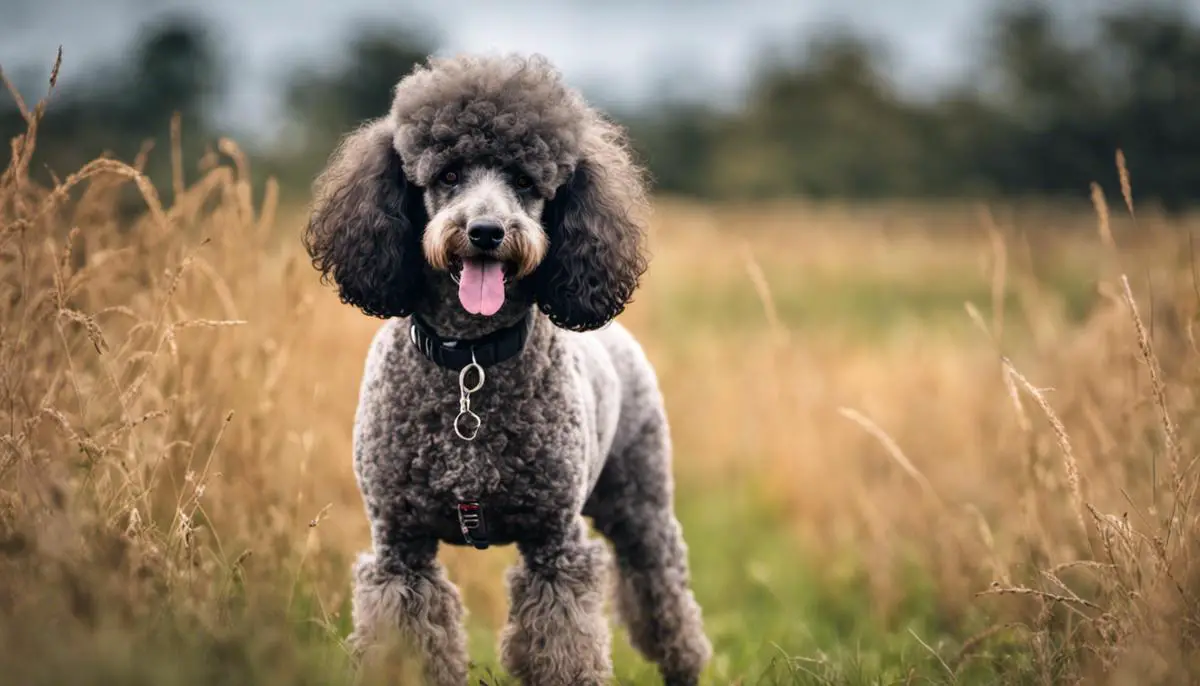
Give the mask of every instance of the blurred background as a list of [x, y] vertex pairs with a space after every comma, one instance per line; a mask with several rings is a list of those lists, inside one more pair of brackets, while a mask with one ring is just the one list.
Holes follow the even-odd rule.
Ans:
[[[1177, 210], [1200, 192], [1200, 130], [1190, 124], [1200, 104], [1200, 29], [1191, 0], [1068, 0], [1040, 2], [992, 0], [665, 2], [456, 2], [451, 10], [417, 2], [238, 2], [5, 0], [0, 57], [9, 78], [31, 98], [40, 97], [56, 48], [63, 45], [66, 65], [40, 141], [44, 163], [61, 172], [105, 151], [130, 160], [146, 138], [166, 134], [170, 112], [182, 111], [186, 144], [195, 151], [224, 134], [252, 151], [262, 175], [276, 174], [288, 191], [302, 193], [339, 134], [386, 111], [394, 82], [427, 54], [465, 50], [543, 52], [592, 100], [629, 126], [663, 193], [715, 198], [810, 197], [986, 197], [1048, 194], [1078, 198], [1094, 180], [1111, 180], [1113, 151], [1120, 146], [1139, 172], [1140, 194]], [[9, 138], [23, 125], [11, 100], [0, 98], [0, 133]]]
[[[1200, 278], [1194, 255], [1200, 168], [1200, 0], [782, 0], [422, 2], [403, 0], [0, 0], [0, 66], [25, 103], [0, 93], [0, 332], [0, 670], [19, 683], [343, 683], [348, 671], [350, 561], [371, 542], [349, 458], [362, 361], [379, 323], [344, 305], [318, 279], [299, 243], [311, 182], [344, 132], [387, 111], [394, 83], [429, 54], [495, 51], [543, 52], [588, 98], [626, 126], [655, 183], [651, 269], [621, 321], [638, 336], [660, 376], [675, 439], [676, 507], [688, 541], [694, 585], [715, 650], [704, 684], [1194, 683], [1200, 672], [1200, 518], [1193, 507], [1200, 451]], [[475, 683], [502, 684], [494, 646], [508, 609], [503, 576], [516, 551], [443, 549], [440, 554], [467, 603]], [[621, 684], [660, 683], [617, 628], [613, 654]], [[40, 122], [24, 113], [42, 99], [59, 45], [64, 59]]]

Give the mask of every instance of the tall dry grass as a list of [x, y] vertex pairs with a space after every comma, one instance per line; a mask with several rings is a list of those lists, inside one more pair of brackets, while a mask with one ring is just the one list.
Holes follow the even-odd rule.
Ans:
[[[281, 250], [273, 233], [276, 189], [269, 184], [262, 199], [252, 199], [247, 162], [233, 143], [225, 141], [202, 162], [195, 180], [174, 179], [174, 201], [167, 207], [142, 173], [144, 155], [130, 164], [100, 158], [45, 189], [28, 177], [42, 105], [27, 113], [29, 131], [12, 142], [12, 162], [0, 182], [0, 571], [0, 669], [19, 683], [105, 682], [112, 676], [158, 684], [217, 669], [236, 682], [266, 672], [285, 682], [328, 683], [295, 640], [306, 622], [335, 623], [344, 598], [344, 560], [323, 542], [360, 534], [349, 514], [356, 495], [342, 463], [322, 456], [347, 454], [344, 418], [331, 408], [332, 384], [356, 378], [361, 364], [353, 347], [340, 355], [345, 341], [369, 334], [362, 323], [340, 308], [319, 308], [306, 261], [295, 250]], [[119, 213], [120, 195], [132, 190], [140, 195], [147, 210], [132, 221]], [[335, 670], [335, 650], [313, 659]]]
[[[974, 340], [916, 328], [862, 342], [817, 330], [784, 332], [774, 355], [746, 360], [744, 339], [730, 348], [729, 358], [709, 357], [709, 367], [753, 364], [739, 393], [725, 387], [697, 395], [712, 405], [683, 415], [707, 418], [743, 401], [752, 405], [759, 438], [753, 442], [751, 470], [766, 474], [774, 497], [790, 506], [799, 533], [818, 551], [854, 550], [863, 555], [877, 613], [900, 620], [911, 611], [909, 569], [928, 574], [937, 591], [933, 615], [950, 627], [985, 617], [986, 630], [929, 650], [952, 682], [975, 660], [990, 661], [1010, 678], [1036, 682], [1183, 683], [1200, 678], [1200, 548], [1196, 492], [1198, 354], [1194, 328], [1200, 308], [1200, 286], [1190, 221], [1136, 215], [1130, 174], [1119, 156], [1125, 219], [1113, 218], [1102, 190], [1094, 188], [1090, 236], [1081, 235], [1080, 217], [1030, 212], [1022, 229], [983, 213], [974, 231], [942, 233], [911, 225], [890, 239], [879, 239], [894, 223], [921, 219], [860, 213], [855, 225], [784, 238], [782, 232], [805, 233], [796, 225], [775, 227], [749, 266], [768, 329], [779, 329], [776, 296], [760, 274], [774, 270], [781, 282], [807, 280], [813, 271], [845, 271], [844, 278], [861, 278], [865, 261], [876, 274], [898, 269], [922, 279], [969, 268], [975, 251], [978, 280], [991, 290], [961, 304], [962, 322], [974, 328]], [[1095, 293], [1080, 321], [1073, 321], [1045, 273], [1064, 266], [1087, 279]], [[996, 644], [1023, 649], [1017, 658], [997, 662]], [[710, 218], [710, 226], [755, 223]], [[879, 270], [868, 255], [885, 252]], [[1007, 322], [1004, 302], [1016, 301]], [[788, 262], [772, 270], [759, 263]], [[726, 239], [743, 240], [734, 228]]]
[[[751, 488], [770, 502], [814, 558], [796, 562], [829, 577], [862, 575], [874, 614], [886, 625], [920, 612], [949, 634], [984, 617], [987, 631], [944, 643], [913, 636], [946, 682], [983, 660], [1024, 680], [1177, 683], [1197, 676], [1197, 431], [1195, 318], [1200, 295], [1187, 224], [1135, 214], [1130, 181], [1124, 213], [1111, 213], [1098, 192], [1096, 217], [1033, 208], [981, 214], [970, 208], [717, 208], [661, 202], [653, 230], [656, 262], [625, 322], [640, 336], [660, 372], [676, 436], [679, 499], [719, 500], [733, 488]], [[377, 323], [349, 309], [319, 285], [298, 244], [296, 216], [276, 212], [273, 186], [254, 198], [246, 159], [230, 141], [210, 153], [190, 179], [179, 161], [168, 205], [140, 172], [145, 161], [98, 160], [47, 188], [28, 174], [41, 110], [28, 111], [29, 132], [13, 141], [13, 161], [0, 180], [0, 669], [17, 683], [328, 683], [344, 677], [348, 560], [369, 540], [347, 455], [362, 358]], [[512, 552], [445, 551], [444, 557], [474, 616], [493, 628], [504, 618], [502, 571]], [[1094, 287], [1079, 313], [1054, 285], [1061, 271]], [[911, 607], [913, 574], [932, 589], [933, 608]], [[138, 193], [147, 210], [133, 220], [120, 213], [120, 195]], [[874, 329], [873, 322], [919, 300], [929, 308]], [[693, 541], [738, 531], [688, 531]]]

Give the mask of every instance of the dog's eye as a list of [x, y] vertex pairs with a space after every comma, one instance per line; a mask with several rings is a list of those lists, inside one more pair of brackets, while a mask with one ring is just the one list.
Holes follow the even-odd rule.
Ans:
[[453, 171], [447, 171], [442, 173], [439, 178], [440, 182], [448, 186], [456, 186], [459, 180], [459, 176], [457, 172]]
[[521, 190], [527, 190], [533, 187], [533, 180], [528, 175], [520, 174], [516, 180], [516, 187]]

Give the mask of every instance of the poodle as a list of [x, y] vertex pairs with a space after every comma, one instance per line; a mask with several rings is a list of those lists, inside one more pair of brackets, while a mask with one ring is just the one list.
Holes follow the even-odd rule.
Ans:
[[[371, 528], [372, 548], [354, 563], [351, 646], [360, 657], [394, 631], [417, 653], [428, 683], [465, 684], [469, 674], [461, 598], [437, 557], [439, 544], [487, 546], [516, 544], [520, 559], [507, 573], [510, 608], [499, 646], [502, 665], [524, 684], [564, 686], [608, 683], [612, 678], [611, 637], [604, 607], [611, 553], [615, 558], [615, 605], [636, 649], [655, 664], [667, 685], [696, 684], [712, 652], [691, 587], [685, 540], [675, 515], [669, 426], [655, 372], [636, 339], [614, 319], [627, 306], [645, 270], [646, 179], [631, 155], [623, 130], [587, 104], [543, 56], [430, 58], [398, 82], [390, 112], [345, 137], [317, 179], [304, 243], [323, 281], [335, 284], [342, 301], [384, 321], [367, 353], [353, 435], [353, 465]], [[586, 516], [605, 539], [590, 537]]]

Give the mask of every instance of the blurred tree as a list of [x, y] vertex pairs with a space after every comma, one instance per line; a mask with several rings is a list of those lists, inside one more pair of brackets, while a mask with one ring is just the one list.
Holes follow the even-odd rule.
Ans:
[[1118, 148], [1124, 149], [1137, 174], [1140, 194], [1160, 200], [1169, 209], [1180, 209], [1200, 195], [1200, 133], [1189, 123], [1200, 111], [1200, 29], [1179, 9], [1162, 4], [1149, 3], [1100, 16], [1094, 38], [1088, 43], [1072, 42], [1047, 8], [1035, 5], [1002, 11], [997, 17], [990, 55], [1004, 85], [994, 105], [1003, 118], [994, 131], [1005, 145], [985, 150], [993, 158], [978, 167], [1008, 193], [1068, 194], [1082, 196], [1091, 181], [1115, 181], [1114, 155]]
[[[223, 91], [226, 75], [219, 52], [205, 23], [196, 16], [176, 15], [144, 27], [125, 60], [97, 66], [80, 81], [81, 87], [65, 88], [53, 94], [39, 131], [33, 169], [37, 173], [46, 170], [63, 176], [99, 155], [110, 155], [130, 162], [148, 139], [156, 140], [162, 152], [152, 158], [152, 165], [148, 171], [163, 188], [169, 188], [169, 159], [165, 152], [170, 132], [170, 121], [174, 112], [183, 114], [187, 159], [194, 159], [213, 136], [212, 106]], [[8, 98], [0, 112], [0, 134], [6, 141], [25, 130], [25, 124], [13, 101]], [[11, 152], [6, 144], [0, 163], [6, 164]], [[69, 74], [76, 67], [68, 60], [62, 67]], [[26, 95], [40, 97], [41, 93]]]
[[128, 90], [121, 94], [120, 100], [134, 129], [154, 129], [169, 121], [174, 112], [180, 112], [184, 118], [198, 128], [208, 128], [212, 103], [222, 95], [226, 75], [218, 58], [215, 45], [205, 25], [189, 17], [176, 17], [153, 26], [143, 33], [134, 53]]
[[773, 60], [757, 75], [744, 110], [727, 123], [717, 144], [716, 165], [710, 187], [718, 193], [755, 196], [773, 196], [799, 192], [813, 196], [907, 194], [921, 191], [914, 168], [921, 167], [926, 146], [919, 109], [903, 102], [879, 68], [884, 56], [881, 46], [848, 32], [834, 32], [815, 39], [807, 53], [798, 61]]
[[754, 75], [747, 100], [739, 110], [725, 115], [701, 106], [663, 107], [652, 120], [635, 117], [630, 126], [662, 188], [676, 193], [751, 197], [792, 195], [859, 197], [897, 196], [1062, 195], [1085, 198], [1092, 180], [1113, 185], [1115, 151], [1122, 147], [1131, 163], [1141, 198], [1157, 198], [1169, 209], [1180, 209], [1200, 197], [1200, 131], [1191, 124], [1200, 113], [1200, 27], [1178, 7], [1154, 2], [1100, 15], [1090, 31], [1064, 24], [1044, 3], [1003, 4], [989, 20], [990, 34], [977, 56], [984, 70], [930, 102], [907, 101], [884, 77], [885, 54], [879, 45], [845, 29], [813, 38], [799, 58], [774, 58]]
[[1200, 131], [1194, 123], [1200, 112], [1200, 27], [1189, 21], [1180, 8], [1163, 5], [1154, 9], [1124, 12], [1106, 17], [1103, 23], [1102, 41], [1113, 51], [1114, 63], [1107, 85], [1110, 90], [1120, 94], [1120, 100], [1108, 115], [1117, 144], [1123, 148], [1136, 176], [1139, 192], [1159, 197], [1168, 209], [1180, 209], [1200, 197]]
[[289, 79], [284, 98], [292, 125], [285, 135], [277, 154], [278, 172], [288, 185], [307, 190], [308, 180], [318, 171], [342, 136], [364, 121], [386, 114], [390, 107], [395, 84], [406, 74], [436, 50], [436, 42], [425, 33], [400, 27], [366, 26], [356, 33], [346, 51], [347, 57], [341, 68], [331, 72], [305, 67], [298, 68]]
[[998, 72], [1001, 90], [997, 103], [1008, 114], [1031, 126], [1044, 125], [1066, 112], [1094, 107], [1097, 91], [1089, 66], [1092, 55], [1086, 46], [1075, 46], [1068, 43], [1050, 10], [1045, 5], [1025, 4], [1010, 8], [1001, 8], [992, 20], [994, 25], [991, 40], [982, 57]]
[[[842, 27], [798, 42], [806, 49], [774, 56], [753, 72], [745, 99], [725, 109], [665, 88], [661, 100], [621, 114], [660, 191], [708, 197], [764, 197], [802, 194], [817, 197], [1064, 195], [1083, 199], [1092, 180], [1115, 187], [1114, 154], [1121, 147], [1130, 161], [1139, 199], [1158, 199], [1169, 208], [1183, 208], [1200, 198], [1200, 131], [1192, 123], [1200, 114], [1200, 24], [1171, 0], [1154, 0], [1097, 15], [1088, 25], [1064, 21], [1045, 0], [998, 4], [975, 56], [979, 63], [969, 78], [928, 101], [909, 99], [886, 77], [890, 58], [882, 44]], [[87, 86], [57, 93], [42, 130], [35, 168], [67, 172], [103, 151], [131, 159], [147, 137], [166, 142], [172, 112], [183, 112], [188, 160], [215, 135], [214, 106], [223, 94], [227, 75], [210, 30], [196, 18], [179, 16], [152, 25], [138, 37], [129, 59], [93, 70]], [[362, 122], [388, 111], [395, 82], [435, 50], [439, 41], [420, 30], [372, 25], [353, 33], [341, 65], [297, 68], [282, 95], [288, 113], [279, 125], [279, 146], [258, 150], [256, 172], [274, 172], [287, 190], [303, 194], [341, 136]], [[25, 126], [14, 105], [0, 96], [0, 134], [10, 137]], [[161, 144], [153, 163], [166, 163]]]
[[711, 170], [720, 162], [713, 159], [717, 140], [721, 134], [722, 120], [720, 115], [703, 103], [678, 101], [664, 103], [646, 112], [629, 113], [622, 117], [641, 159], [651, 170], [654, 184], [661, 192], [703, 195], [711, 195], [715, 191], [709, 186]]

